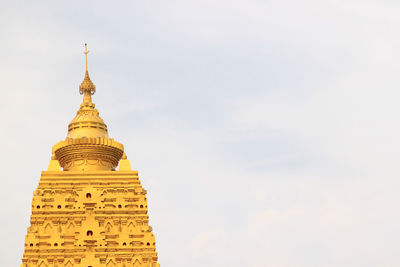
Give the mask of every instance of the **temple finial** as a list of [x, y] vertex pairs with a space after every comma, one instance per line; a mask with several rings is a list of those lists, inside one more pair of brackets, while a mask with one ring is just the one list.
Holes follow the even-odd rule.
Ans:
[[87, 43], [85, 43], [85, 52], [84, 52], [86, 60], [86, 72], [88, 69], [87, 56], [89, 52], [87, 49]]
[[88, 73], [88, 69], [87, 56], [89, 52], [87, 49], [87, 45], [85, 42], [85, 51], [84, 51], [86, 63], [86, 68], [85, 75], [84, 79], [79, 88], [80, 94], [91, 95], [93, 95], [95, 92], [96, 91], [95, 86], [92, 81], [91, 81]]

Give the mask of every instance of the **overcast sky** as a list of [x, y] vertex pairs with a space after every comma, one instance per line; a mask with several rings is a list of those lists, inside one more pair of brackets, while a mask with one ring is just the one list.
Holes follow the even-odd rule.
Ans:
[[38, 184], [41, 170], [46, 170], [53, 145], [66, 137], [67, 127], [81, 103], [78, 87], [84, 76], [84, 43], [88, 42], [90, 76], [98, 88], [93, 100], [109, 128], [110, 135], [123, 144], [133, 167], [138, 170], [143, 185], [148, 191], [150, 221], [156, 238], [161, 267], [317, 267], [400, 266], [400, 218], [399, 213], [400, 191], [400, 105], [400, 2], [387, 0], [330, 0], [257, 1], [253, 0], [73, 1], [0, 1], [0, 135], [2, 142], [0, 157], [2, 192], [0, 196], [0, 259], [2, 267], [19, 267], [24, 247], [24, 238], [30, 219], [32, 194]]

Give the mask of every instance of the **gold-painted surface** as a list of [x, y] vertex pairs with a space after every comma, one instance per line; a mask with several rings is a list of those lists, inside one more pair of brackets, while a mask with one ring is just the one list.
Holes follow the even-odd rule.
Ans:
[[[90, 99], [95, 90], [87, 73], [87, 47], [85, 51], [86, 61], [86, 72], [84, 81], [81, 86], [84, 96], [84, 100], [77, 115], [69, 125], [67, 138], [53, 146], [53, 155], [49, 163], [48, 171], [43, 171], [32, 201], [32, 214], [25, 241], [25, 249], [21, 267], [53, 267], [80, 266], [84, 267], [111, 266], [159, 267], [154, 235], [148, 223], [149, 219], [147, 205], [146, 190], [141, 186], [137, 171], [132, 170], [130, 163], [125, 154], [123, 145], [108, 137], [107, 128]], [[119, 169], [115, 170], [118, 165]]]
[[121, 160], [120, 159], [119, 167], [119, 171], [128, 171], [132, 170], [130, 163], [130, 162], [127, 158], [126, 154], [124, 153]]

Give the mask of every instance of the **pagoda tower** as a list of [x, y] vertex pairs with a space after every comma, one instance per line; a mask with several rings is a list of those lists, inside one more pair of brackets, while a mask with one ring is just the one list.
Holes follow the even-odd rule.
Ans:
[[86, 69], [84, 79], [79, 88], [80, 94], [83, 94], [83, 101], [75, 117], [68, 126], [68, 134], [66, 138], [53, 146], [51, 159], [47, 171], [42, 172], [38, 187], [34, 192], [32, 202], [32, 213], [25, 241], [25, 248], [21, 267], [66, 267], [75, 266], [90, 267], [105, 266], [109, 267], [120, 266], [134, 266], [159, 267], [157, 253], [155, 249], [155, 238], [148, 223], [149, 219], [147, 205], [146, 191], [142, 186], [138, 177], [138, 171], [132, 170], [122, 144], [109, 137], [107, 127], [91, 99], [96, 89], [89, 76], [87, 65], [87, 47], [85, 43]]

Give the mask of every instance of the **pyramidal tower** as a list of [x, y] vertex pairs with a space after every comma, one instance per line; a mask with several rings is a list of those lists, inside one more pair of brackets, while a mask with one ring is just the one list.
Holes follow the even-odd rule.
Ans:
[[140, 182], [137, 171], [132, 170], [122, 144], [109, 137], [107, 127], [91, 99], [97, 89], [89, 77], [87, 65], [87, 47], [85, 43], [86, 70], [84, 79], [79, 88], [83, 101], [75, 117], [68, 126], [68, 134], [66, 138], [53, 146], [51, 159], [47, 171], [43, 171], [37, 188], [32, 199], [32, 213], [25, 240], [25, 247], [21, 267], [64, 267], [79, 266], [90, 267], [105, 266], [109, 267], [120, 266], [134, 266], [159, 267], [154, 236], [149, 222], [146, 193]]

